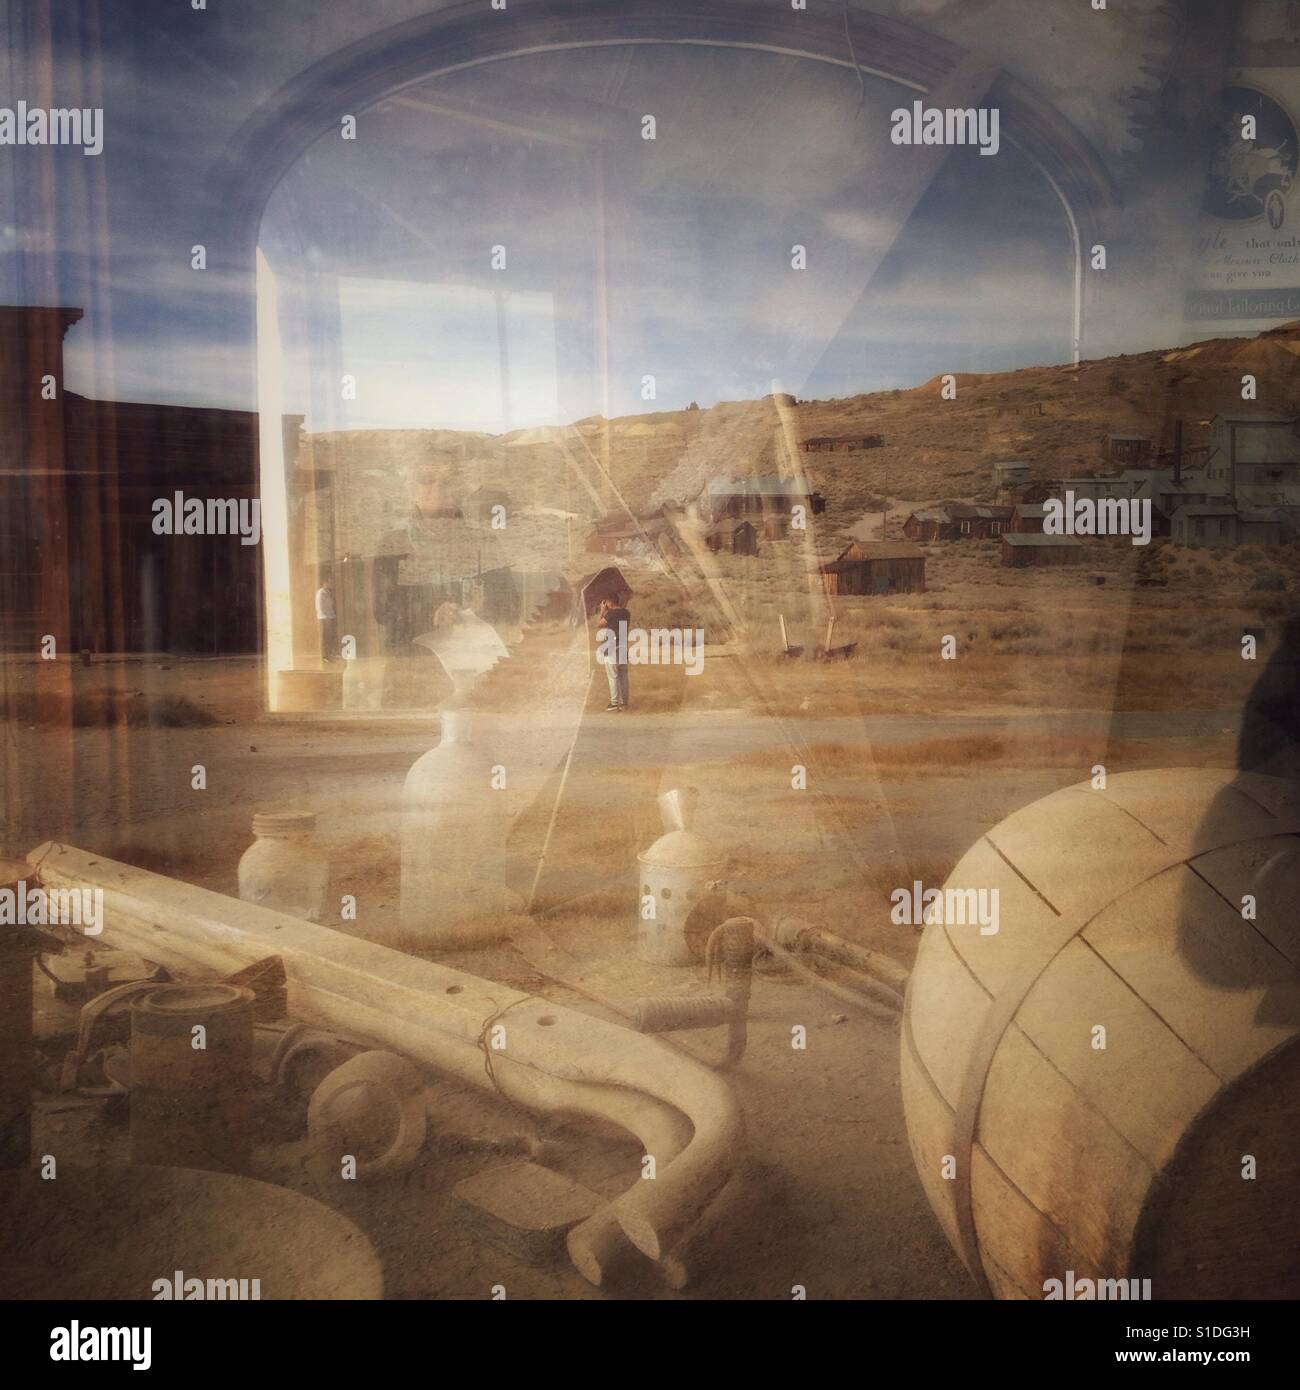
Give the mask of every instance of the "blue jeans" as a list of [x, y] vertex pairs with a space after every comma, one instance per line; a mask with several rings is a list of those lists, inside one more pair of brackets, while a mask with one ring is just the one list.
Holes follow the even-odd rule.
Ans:
[[605, 665], [610, 695], [610, 704], [625, 706], [629, 700], [629, 667], [625, 665], [616, 665], [612, 662]]

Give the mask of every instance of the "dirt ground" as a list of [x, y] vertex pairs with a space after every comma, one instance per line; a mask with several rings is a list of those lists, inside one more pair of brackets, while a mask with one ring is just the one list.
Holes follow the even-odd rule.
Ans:
[[[850, 662], [780, 661], [756, 618], [746, 638], [716, 649], [698, 681], [675, 670], [634, 670], [633, 710], [607, 715], [600, 674], [567, 720], [527, 701], [528, 671], [507, 662], [481, 690], [476, 735], [512, 768], [510, 870], [521, 895], [530, 892], [568, 741], [576, 751], [534, 899], [535, 921], [584, 968], [584, 994], [544, 977], [510, 944], [440, 956], [445, 963], [609, 1018], [640, 995], [702, 991], [704, 969], [653, 967], [637, 958], [637, 856], [660, 832], [654, 797], [675, 784], [700, 789], [698, 824], [725, 850], [727, 887], [763, 921], [797, 916], [911, 965], [919, 933], [889, 920], [889, 892], [916, 880], [940, 886], [968, 847], [1013, 810], [1092, 774], [1090, 770], [1232, 763], [1242, 701], [1258, 668], [1240, 660], [1241, 624], [1264, 621], [1247, 598], [1198, 626], [1205, 654], [1193, 684], [1173, 625], [1186, 614], [1186, 592], [1095, 585], [1085, 577], [1007, 575], [975, 549], [943, 558], [932, 594], [840, 604], [840, 621], [863, 645]], [[382, 1254], [389, 1297], [485, 1297], [499, 1283], [513, 1296], [783, 1298], [801, 1284], [812, 1298], [970, 1298], [977, 1292], [932, 1218], [914, 1171], [899, 1097], [897, 1025], [858, 1013], [767, 958], [756, 973], [747, 1052], [731, 1077], [744, 1110], [753, 1165], [745, 1200], [699, 1260], [686, 1292], [669, 1291], [647, 1263], [616, 1288], [595, 1291], [564, 1262], [538, 1270], [480, 1241], [457, 1213], [453, 1184], [499, 1160], [458, 1149], [448, 1135], [529, 1135], [554, 1142], [558, 1169], [609, 1196], [630, 1184], [640, 1158], [636, 1144], [588, 1126], [565, 1128], [447, 1082], [434, 1080], [436, 1133], [416, 1171], [392, 1185], [361, 1188], [317, 1179], [301, 1138], [259, 1143], [254, 1173], [323, 1198], [357, 1220]], [[255, 808], [311, 808], [332, 866], [331, 900], [356, 897], [358, 919], [335, 928], [387, 940], [398, 908], [402, 785], [413, 762], [439, 739], [437, 714], [282, 716], [264, 714], [264, 673], [258, 659], [97, 658], [73, 673], [82, 723], [69, 732], [50, 712], [31, 707], [4, 727], [24, 765], [53, 769], [11, 853], [50, 837], [233, 896]], [[125, 1130], [97, 1104], [48, 1099], [40, 1111], [37, 1142], [81, 1161], [125, 1156]], [[701, 1057], [719, 1055], [722, 1029], [681, 1036]], [[955, 628], [964, 652], [955, 663], [940, 659], [937, 639]], [[641, 581], [643, 622], [654, 621], [655, 588]], [[70, 1015], [46, 998], [50, 1027], [66, 1032]], [[137, 711], [106, 725], [96, 701]], [[541, 639], [572, 653], [573, 635], [558, 628]], [[807, 1050], [791, 1048], [793, 1026], [807, 1029]], [[791, 786], [794, 766], [806, 766], [806, 789]], [[197, 764], [206, 768], [206, 788], [191, 785]]]

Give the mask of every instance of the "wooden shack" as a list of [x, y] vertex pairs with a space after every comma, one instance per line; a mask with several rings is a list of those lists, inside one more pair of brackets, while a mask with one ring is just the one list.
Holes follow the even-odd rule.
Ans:
[[833, 595], [886, 595], [895, 593], [925, 592], [925, 566], [927, 555], [923, 549], [907, 542], [889, 541], [853, 542], [832, 561], [815, 569], [810, 577], [812, 586]]
[[705, 534], [704, 540], [708, 549], [717, 552], [722, 551], [742, 555], [756, 555], [758, 551], [758, 532], [750, 521], [728, 519], [710, 528]]
[[707, 485], [705, 510], [714, 521], [721, 522], [729, 518], [739, 519], [783, 513], [789, 518], [795, 505], [805, 506], [814, 515], [824, 510], [825, 499], [812, 489], [805, 477], [752, 476], [737, 478], [715, 478]]
[[928, 542], [940, 539], [942, 530], [950, 524], [950, 519], [943, 508], [926, 508], [914, 511], [907, 517], [901, 528], [904, 536], [911, 542]]
[[883, 436], [876, 434], [866, 435], [824, 436], [812, 437], [801, 442], [799, 447], [802, 452], [849, 452], [874, 448], [883, 446]]
[[1154, 466], [1156, 459], [1156, 444], [1151, 437], [1133, 434], [1110, 433], [1103, 436], [1102, 455], [1104, 462], [1123, 467]]
[[1075, 537], [1037, 533], [1004, 533], [1001, 540], [1001, 564], [1005, 567], [1056, 567], [1076, 562], [1083, 557], [1083, 543]]
[[904, 536], [914, 542], [924, 542], [995, 537], [1010, 527], [1014, 509], [1011, 505], [995, 505], [956, 503], [944, 503], [930, 508], [921, 509], [910, 514], [902, 527]]
[[1283, 539], [1282, 515], [1277, 509], [1257, 508], [1238, 508], [1230, 501], [1191, 504], [1180, 507], [1173, 516], [1171, 534], [1175, 544], [1197, 548], [1230, 547], [1249, 544], [1276, 545]]
[[1020, 489], [1030, 481], [1030, 464], [1025, 461], [1001, 461], [993, 463], [992, 468], [994, 486], [1001, 491]]
[[1042, 534], [1045, 516], [1045, 505], [1041, 502], [1022, 502], [1015, 506], [1010, 527], [1011, 532], [1019, 534]]

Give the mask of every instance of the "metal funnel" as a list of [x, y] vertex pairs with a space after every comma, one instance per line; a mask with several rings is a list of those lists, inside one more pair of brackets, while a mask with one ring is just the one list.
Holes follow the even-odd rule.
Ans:
[[698, 789], [694, 787], [683, 787], [669, 790], [659, 795], [657, 800], [665, 832], [691, 829], [699, 799]]

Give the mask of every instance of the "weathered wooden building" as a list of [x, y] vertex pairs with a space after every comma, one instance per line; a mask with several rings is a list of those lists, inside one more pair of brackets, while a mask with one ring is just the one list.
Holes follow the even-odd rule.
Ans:
[[[0, 393], [0, 647], [33, 650], [41, 635], [53, 634], [61, 651], [87, 649], [93, 652], [168, 651], [216, 654], [259, 650], [263, 622], [261, 544], [228, 531], [168, 533], [156, 504], [194, 503], [236, 505], [251, 522], [253, 504], [260, 506], [258, 476], [258, 417], [256, 412], [92, 399], [64, 390], [63, 337], [82, 317], [80, 309], [0, 305], [0, 350], [7, 367]], [[286, 460], [296, 459], [302, 416], [285, 416], [283, 439]], [[38, 394], [47, 375], [59, 383], [59, 395], [49, 402]]]
[[924, 542], [995, 537], [1010, 527], [1014, 509], [1011, 505], [993, 505], [958, 503], [944, 503], [936, 506], [915, 511], [909, 515], [902, 528], [904, 536], [914, 542]]
[[1187, 470], [1178, 478], [1171, 469], [1156, 469], [1145, 473], [1133, 496], [1140, 501], [1148, 498], [1152, 503], [1152, 521], [1153, 535], [1168, 535], [1172, 534], [1172, 520], [1183, 506], [1204, 503], [1209, 500], [1209, 495], [1203, 488], [1201, 473]]
[[923, 549], [907, 542], [889, 541], [853, 542], [833, 560], [817, 568], [810, 577], [811, 585], [833, 595], [880, 595], [925, 591], [925, 567], [927, 556]]
[[907, 539], [915, 543], [932, 541], [944, 538], [952, 538], [952, 534], [944, 536], [945, 531], [955, 534], [954, 523], [946, 508], [936, 508], [917, 509], [908, 515], [902, 526], [902, 532]]
[[1277, 507], [1300, 508], [1300, 423], [1291, 412], [1278, 412], [1260, 408], [1216, 415], [1211, 422], [1205, 485], [1207, 493], [1227, 495], [1241, 507]]
[[1147, 475], [1131, 471], [1120, 474], [1072, 477], [1061, 479], [1055, 495], [1063, 497], [1069, 492], [1076, 498], [1094, 501], [1109, 499], [1132, 499]]
[[1040, 502], [1022, 502], [1015, 506], [1010, 527], [1011, 533], [1024, 534], [1042, 534], [1045, 516], [1045, 505]]
[[883, 446], [883, 436], [876, 434], [865, 435], [821, 436], [812, 437], [801, 442], [798, 448], [805, 453], [828, 452], [849, 452], [874, 448]]
[[1077, 562], [1083, 558], [1084, 544], [1075, 537], [1015, 532], [1002, 534], [1001, 543], [1001, 564], [1005, 567], [1057, 567]]
[[1102, 458], [1106, 463], [1123, 468], [1133, 468], [1145, 466], [1155, 466], [1157, 456], [1156, 441], [1147, 435], [1108, 433], [1102, 439]]
[[1173, 514], [1171, 535], [1175, 544], [1198, 548], [1234, 547], [1240, 545], [1277, 545], [1284, 537], [1283, 518], [1278, 510], [1238, 508], [1229, 500], [1188, 504], [1181, 507]]
[[803, 505], [814, 516], [825, 511], [825, 498], [811, 487], [806, 478], [754, 475], [734, 479], [717, 477], [709, 482], [706, 494], [708, 515], [715, 521], [731, 518], [757, 517], [782, 512], [789, 518], [795, 505]]
[[992, 466], [993, 483], [1000, 493], [1017, 493], [1027, 485], [1030, 480], [1030, 464], [1026, 461], [1013, 461], [994, 462]]
[[715, 552], [722, 551], [743, 555], [756, 555], [758, 551], [758, 532], [751, 521], [727, 519], [710, 528], [705, 534], [704, 540], [707, 548]]

